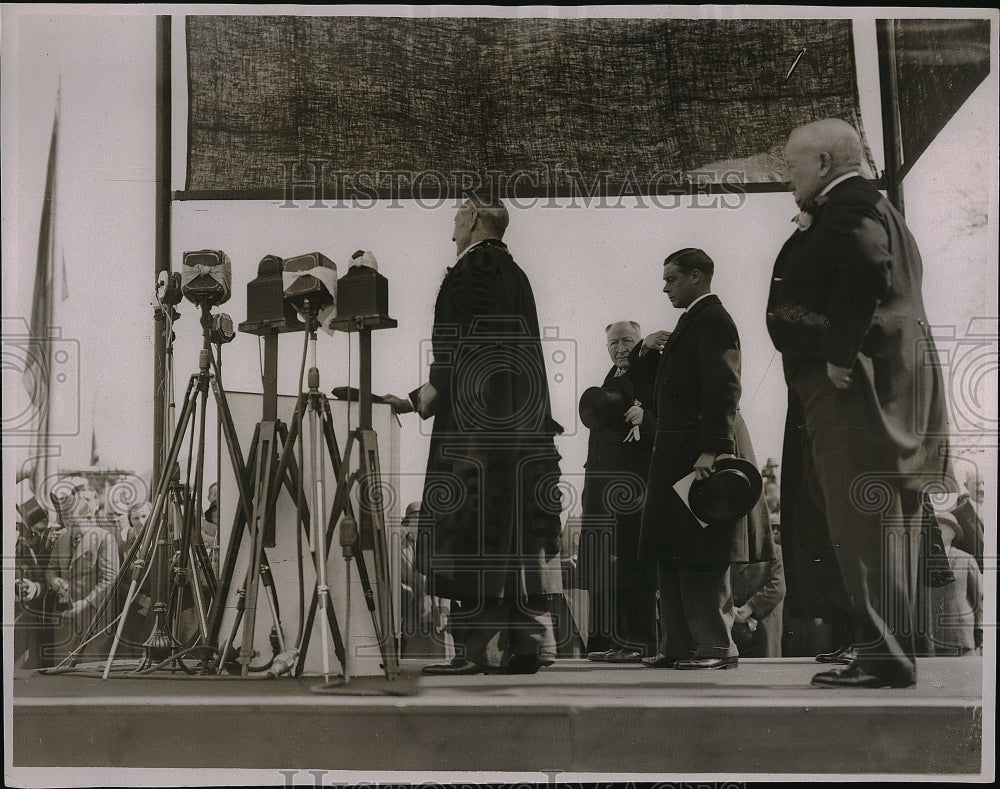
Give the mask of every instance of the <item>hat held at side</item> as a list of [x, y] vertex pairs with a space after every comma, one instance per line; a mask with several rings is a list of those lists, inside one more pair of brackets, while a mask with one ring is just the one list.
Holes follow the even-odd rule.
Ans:
[[688, 495], [688, 505], [694, 515], [700, 520], [709, 524], [735, 520], [745, 517], [759, 501], [763, 487], [763, 480], [757, 468], [747, 460], [733, 457], [717, 460], [710, 477], [692, 482]]

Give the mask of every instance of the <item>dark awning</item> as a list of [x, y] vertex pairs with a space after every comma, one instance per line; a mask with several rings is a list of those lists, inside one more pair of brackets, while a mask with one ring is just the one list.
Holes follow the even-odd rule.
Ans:
[[780, 188], [781, 152], [789, 130], [802, 123], [829, 116], [847, 119], [862, 132], [851, 27], [849, 20], [522, 19], [259, 16], [194, 16], [187, 19], [189, 117], [186, 197], [257, 198], [280, 195], [290, 182], [322, 180], [324, 196], [331, 198], [351, 192], [383, 197], [456, 191], [469, 185], [495, 188], [501, 193], [649, 193], [700, 183]]

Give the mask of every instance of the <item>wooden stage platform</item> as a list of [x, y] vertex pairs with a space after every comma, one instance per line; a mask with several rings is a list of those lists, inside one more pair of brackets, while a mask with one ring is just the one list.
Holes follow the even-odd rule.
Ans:
[[[743, 660], [737, 670], [688, 672], [564, 659], [532, 676], [421, 677], [418, 669], [428, 661], [404, 660], [402, 677], [392, 684], [382, 677], [357, 677], [345, 687], [323, 687], [323, 677], [244, 679], [233, 677], [193, 677], [161, 671], [149, 677], [100, 679], [98, 671], [51, 676], [21, 671], [13, 681], [13, 762], [15, 767], [232, 768], [272, 771], [274, 785], [286, 780], [278, 770], [350, 771], [369, 776], [388, 771], [430, 774], [484, 772], [546, 775], [611, 774], [641, 776], [724, 775], [729, 776], [826, 774], [843, 780], [852, 776], [960, 776], [973, 781], [984, 768], [982, 660], [978, 658], [931, 658], [918, 661], [919, 683], [914, 689], [851, 691], [812, 688], [808, 681], [821, 666], [806, 658]], [[992, 772], [993, 709], [987, 715], [986, 775]]]

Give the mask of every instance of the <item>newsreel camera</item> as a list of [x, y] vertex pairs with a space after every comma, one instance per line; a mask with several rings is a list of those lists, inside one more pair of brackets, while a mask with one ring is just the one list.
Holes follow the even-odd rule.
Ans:
[[216, 250], [204, 250], [184, 253], [181, 276], [181, 289], [184, 297], [198, 306], [211, 307], [220, 305], [228, 301], [231, 295], [232, 272], [230, 259], [224, 252]]
[[202, 321], [209, 341], [216, 345], [226, 344], [234, 339], [235, 333], [232, 319], [228, 314], [222, 313], [215, 315], [210, 314], [211, 308], [225, 303], [230, 299], [232, 278], [231, 262], [227, 254], [218, 250], [203, 250], [183, 253], [182, 270], [180, 274], [180, 291], [183, 296], [202, 309]]
[[[253, 653], [257, 588], [262, 579], [266, 584], [267, 548], [275, 546], [274, 501], [283, 485], [296, 503], [302, 528], [306, 530], [315, 564], [316, 584], [297, 644], [283, 645], [268, 672], [271, 677], [290, 671], [295, 675], [302, 674], [314, 624], [319, 624], [322, 636], [324, 678], [330, 680], [329, 640], [343, 669], [343, 683], [350, 677], [350, 583], [351, 563], [355, 563], [380, 649], [387, 678], [398, 677], [398, 652], [391, 637], [394, 633], [383, 509], [369, 504], [380, 496], [377, 441], [371, 426], [370, 330], [397, 325], [388, 315], [388, 282], [374, 270], [377, 265], [372, 254], [358, 251], [348, 274], [338, 280], [336, 263], [317, 251], [284, 259], [270, 254], [260, 261], [257, 277], [247, 285], [247, 319], [238, 329], [264, 338], [264, 415], [255, 432], [246, 468], [258, 481], [250, 486], [266, 500], [252, 500], [253, 516], [234, 525], [220, 582], [219, 606], [228, 595], [235, 570], [235, 557], [245, 536], [251, 554], [240, 590], [241, 612], [221, 641], [221, 665], [227, 664], [229, 655], [239, 653], [243, 676], [254, 670], [247, 663], [247, 656]], [[361, 405], [360, 428], [351, 432], [342, 457], [336, 438], [329, 401], [320, 390], [316, 358], [317, 330], [357, 332], [361, 335]], [[277, 334], [304, 331], [303, 370], [308, 369], [308, 387], [301, 389], [291, 423], [287, 428], [277, 417]], [[347, 626], [342, 634], [334, 607], [327, 576], [327, 563], [337, 525], [347, 568]], [[332, 509], [328, 506], [324, 467], [329, 461], [336, 483]], [[376, 580], [373, 589], [362, 548], [374, 551]], [[357, 481], [361, 487], [362, 510], [356, 519], [350, 491]], [[221, 606], [213, 610], [212, 636], [221, 631]], [[356, 472], [349, 471], [354, 441], [359, 443]], [[295, 448], [309, 448], [297, 465]], [[241, 646], [235, 643], [239, 623], [243, 629]]]
[[[329, 323], [337, 315], [337, 265], [320, 253], [316, 252], [285, 259], [282, 277], [284, 288], [284, 300], [308, 321], [315, 320], [318, 326], [332, 333]], [[307, 330], [312, 331], [311, 325]]]

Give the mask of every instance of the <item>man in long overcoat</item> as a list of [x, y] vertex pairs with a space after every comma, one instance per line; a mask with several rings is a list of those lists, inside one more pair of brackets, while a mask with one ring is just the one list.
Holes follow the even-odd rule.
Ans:
[[533, 673], [557, 656], [551, 597], [561, 594], [559, 459], [553, 436], [563, 430], [551, 418], [548, 385], [533, 292], [526, 274], [515, 262], [502, 239], [510, 217], [502, 203], [473, 197], [466, 201], [456, 214], [454, 236], [459, 257], [444, 278], [436, 301], [432, 336], [433, 358], [428, 382], [410, 395], [411, 403], [423, 418], [434, 417], [418, 530], [417, 569], [427, 577], [434, 596], [452, 599], [450, 625], [457, 653], [454, 662], [424, 667], [426, 674]]
[[620, 321], [606, 326], [607, 348], [614, 364], [605, 376], [602, 386], [608, 392], [620, 394], [625, 410], [612, 416], [606, 425], [590, 429], [582, 504], [583, 516], [579, 556], [582, 581], [590, 595], [589, 660], [633, 664], [656, 652], [655, 564], [637, 559], [642, 504], [653, 441], [655, 418], [652, 392], [646, 381], [629, 367], [630, 351], [642, 342], [641, 327], [633, 321]]
[[782, 357], [789, 398], [783, 455], [782, 528], [789, 601], [794, 616], [826, 616], [829, 608], [844, 608], [853, 616], [857, 657], [849, 668], [816, 674], [813, 683], [830, 687], [909, 687], [916, 682], [915, 656], [921, 628], [916, 620], [914, 560], [920, 548], [924, 491], [950, 486], [943, 382], [921, 295], [922, 265], [917, 246], [898, 211], [859, 173], [863, 151], [858, 132], [845, 121], [825, 118], [792, 131], [785, 150], [787, 177], [800, 210], [797, 228], [783, 246], [775, 263], [767, 309], [768, 332]]
[[739, 652], [731, 636], [734, 614], [729, 564], [772, 559], [773, 545], [765, 503], [760, 498], [748, 517], [702, 526], [673, 486], [694, 471], [698, 479], [708, 478], [718, 458], [736, 455], [757, 466], [746, 425], [738, 412], [741, 392], [739, 333], [719, 298], [710, 291], [715, 262], [701, 249], [687, 248], [671, 254], [664, 262], [664, 289], [674, 306], [685, 310], [672, 334], [653, 333], [633, 353], [633, 365], [653, 383], [656, 430], [640, 534], [639, 557], [658, 561], [661, 638], [659, 655], [643, 661], [646, 666], [686, 669], [714, 669], [735, 667]]

